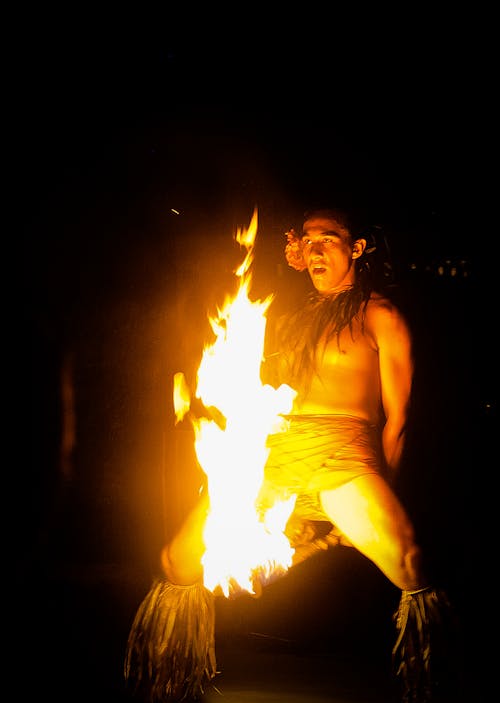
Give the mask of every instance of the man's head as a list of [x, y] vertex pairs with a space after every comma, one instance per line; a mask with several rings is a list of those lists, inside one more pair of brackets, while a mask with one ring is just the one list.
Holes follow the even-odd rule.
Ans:
[[356, 260], [361, 257], [366, 247], [366, 239], [352, 237], [353, 227], [348, 217], [344, 212], [331, 209], [316, 209], [305, 214], [300, 242], [302, 257], [313, 284], [320, 293], [327, 294], [336, 293], [352, 286], [356, 278]]

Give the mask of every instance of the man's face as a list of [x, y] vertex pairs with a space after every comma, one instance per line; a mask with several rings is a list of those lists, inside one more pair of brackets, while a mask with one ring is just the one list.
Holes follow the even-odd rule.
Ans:
[[328, 294], [340, 291], [352, 285], [355, 279], [354, 259], [362, 253], [363, 247], [359, 253], [359, 240], [353, 244], [349, 232], [333, 218], [321, 217], [314, 217], [304, 222], [302, 238], [303, 250], [303, 257], [313, 284], [320, 293]]

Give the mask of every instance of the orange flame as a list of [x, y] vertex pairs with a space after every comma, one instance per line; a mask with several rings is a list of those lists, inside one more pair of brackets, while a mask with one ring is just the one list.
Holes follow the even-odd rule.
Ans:
[[[269, 451], [266, 447], [267, 434], [278, 430], [284, 424], [281, 415], [290, 412], [296, 392], [284, 384], [277, 389], [261, 383], [260, 372], [263, 354], [267, 310], [274, 296], [253, 302], [248, 298], [251, 279], [250, 271], [257, 228], [257, 209], [247, 230], [238, 230], [236, 239], [247, 251], [245, 258], [234, 274], [240, 278], [237, 294], [232, 298], [227, 296], [224, 305], [210, 321], [216, 342], [205, 347], [197, 375], [196, 395], [207, 408], [214, 407], [225, 419], [224, 427], [218, 422], [204, 418], [194, 420], [196, 456], [208, 480], [210, 508], [204, 531], [205, 552], [203, 558], [205, 587], [213, 591], [219, 586], [226, 596], [239, 588], [254, 593], [254, 586], [262, 577], [266, 578], [276, 572], [286, 571], [292, 562], [293, 551], [284, 533], [285, 525], [294, 507], [295, 495], [286, 502], [275, 504], [260, 520], [255, 505]], [[176, 374], [174, 398], [178, 398], [177, 419], [184, 417], [186, 392], [182, 375]]]

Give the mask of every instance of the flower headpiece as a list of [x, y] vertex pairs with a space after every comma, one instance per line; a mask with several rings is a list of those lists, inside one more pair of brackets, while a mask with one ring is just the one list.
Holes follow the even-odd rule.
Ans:
[[307, 267], [303, 257], [302, 250], [303, 246], [300, 238], [296, 236], [295, 231], [292, 229], [285, 233], [287, 238], [287, 243], [285, 247], [285, 255], [288, 265], [298, 271], [304, 271]]

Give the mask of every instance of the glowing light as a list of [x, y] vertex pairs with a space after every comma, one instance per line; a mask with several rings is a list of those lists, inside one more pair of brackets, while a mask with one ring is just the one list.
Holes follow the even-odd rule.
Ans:
[[[295, 391], [284, 384], [277, 389], [261, 383], [260, 372], [263, 355], [267, 311], [272, 300], [272, 295], [262, 301], [251, 301], [249, 295], [251, 279], [250, 271], [257, 228], [257, 210], [254, 214], [247, 230], [237, 230], [236, 239], [247, 252], [243, 262], [234, 273], [240, 281], [234, 297], [228, 296], [216, 316], [208, 318], [216, 340], [205, 347], [197, 375], [196, 397], [207, 407], [213, 407], [224, 417], [225, 423], [203, 418], [194, 421], [196, 456], [207, 477], [210, 508], [204, 531], [205, 552], [203, 558], [205, 586], [213, 592], [218, 586], [226, 596], [240, 589], [253, 592], [258, 581], [287, 570], [292, 562], [293, 551], [284, 533], [285, 525], [294, 507], [295, 496], [283, 503], [277, 503], [259, 520], [255, 503], [262, 481], [264, 468], [268, 455], [266, 440], [269, 433], [277, 431], [283, 423], [282, 415], [291, 411]], [[176, 419], [184, 417], [186, 410], [186, 388], [181, 374], [176, 376], [174, 396], [177, 400]]]

